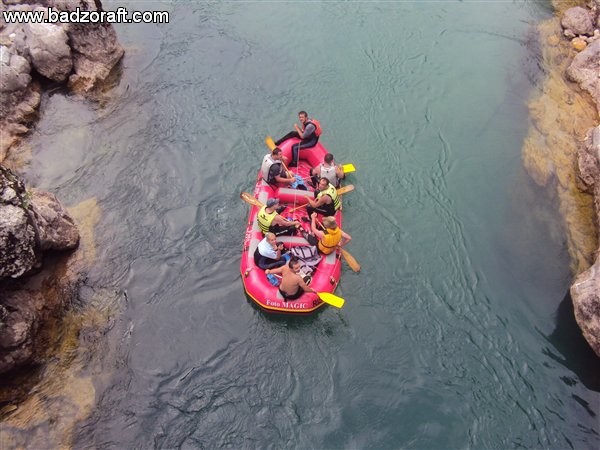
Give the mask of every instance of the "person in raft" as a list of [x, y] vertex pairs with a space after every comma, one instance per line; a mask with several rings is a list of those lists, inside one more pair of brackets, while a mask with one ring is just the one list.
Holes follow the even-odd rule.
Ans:
[[341, 248], [350, 242], [352, 238], [350, 235], [339, 228], [334, 217], [330, 216], [323, 218], [323, 223], [324, 230], [319, 230], [316, 223], [317, 213], [313, 212], [311, 215], [311, 230], [314, 236], [318, 239], [317, 246], [320, 253], [327, 255], [335, 251], [336, 248]]
[[261, 167], [261, 174], [264, 181], [271, 185], [277, 185], [277, 183], [281, 183], [290, 184], [296, 181], [294, 174], [286, 170], [284, 166], [282, 152], [280, 148], [276, 147], [272, 152], [267, 154], [263, 159]]
[[341, 165], [335, 165], [333, 156], [331, 153], [327, 153], [324, 157], [324, 162], [311, 169], [311, 180], [314, 188], [317, 185], [320, 178], [326, 178], [330, 183], [336, 187], [339, 187], [340, 181], [345, 178], [345, 174]]
[[260, 241], [254, 253], [254, 261], [257, 266], [264, 270], [279, 267], [287, 263], [287, 259], [282, 254], [285, 250], [283, 244], [277, 242], [275, 234], [271, 232], [267, 232], [263, 240]]
[[321, 178], [318, 183], [317, 187], [318, 191], [315, 191], [316, 197], [314, 200], [308, 198], [307, 212], [310, 217], [314, 211], [325, 216], [335, 216], [336, 211], [340, 209], [341, 205], [335, 186], [329, 182], [328, 178]]
[[292, 146], [292, 160], [289, 165], [290, 167], [298, 165], [299, 151], [301, 149], [306, 149], [314, 147], [317, 143], [322, 132], [320, 124], [317, 120], [313, 118], [309, 119], [306, 111], [299, 111], [298, 116], [301, 125], [294, 124], [295, 131], [290, 132], [274, 143], [278, 146], [287, 139], [294, 138], [298, 138], [302, 141]]
[[316, 293], [316, 291], [307, 285], [299, 274], [301, 266], [301, 262], [297, 257], [292, 256], [288, 264], [274, 269], [267, 269], [264, 274], [281, 274], [282, 278], [281, 283], [279, 287], [279, 291], [285, 301], [294, 300], [298, 299], [305, 292], [311, 292]]
[[266, 203], [259, 211], [257, 215], [257, 219], [258, 225], [265, 236], [267, 232], [271, 232], [278, 236], [283, 235], [293, 235], [301, 225], [299, 221], [291, 221], [284, 218], [279, 214], [285, 209], [285, 205], [278, 208], [279, 203], [279, 199], [275, 198], [269, 198]]

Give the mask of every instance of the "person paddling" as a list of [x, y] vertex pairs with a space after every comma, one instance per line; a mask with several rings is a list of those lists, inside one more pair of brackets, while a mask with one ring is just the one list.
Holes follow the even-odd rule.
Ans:
[[282, 152], [280, 148], [276, 147], [272, 152], [264, 156], [261, 167], [261, 174], [264, 181], [271, 185], [277, 185], [277, 183], [283, 183], [290, 184], [296, 181], [294, 174], [286, 170], [284, 165]]
[[340, 209], [341, 205], [335, 186], [331, 184], [327, 178], [320, 178], [318, 185], [318, 192], [315, 200], [308, 199], [307, 212], [310, 217], [314, 211], [325, 216], [335, 216], [336, 211]]
[[313, 234], [318, 240], [317, 246], [320, 253], [327, 255], [333, 252], [337, 248], [341, 248], [347, 244], [352, 240], [351, 236], [338, 227], [336, 220], [333, 216], [324, 217], [322, 222], [324, 230], [319, 230], [316, 223], [317, 213], [313, 212], [311, 215], [311, 230]]
[[301, 225], [299, 221], [291, 221], [284, 218], [279, 214], [286, 208], [284, 207], [278, 207], [279, 203], [279, 199], [275, 198], [269, 198], [266, 203], [259, 211], [257, 215], [257, 219], [258, 225], [265, 236], [267, 232], [271, 232], [278, 236], [281, 235], [293, 235]]

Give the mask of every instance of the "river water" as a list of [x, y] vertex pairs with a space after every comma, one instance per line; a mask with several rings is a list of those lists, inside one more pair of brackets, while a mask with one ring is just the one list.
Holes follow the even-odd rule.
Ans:
[[[113, 2], [137, 10], [169, 10], [170, 24], [116, 26], [126, 52], [121, 80], [100, 107], [57, 92], [43, 99], [43, 118], [32, 138], [33, 160], [26, 175], [37, 187], [55, 192], [68, 205], [95, 198], [102, 213], [96, 228], [96, 261], [86, 285], [117, 293], [109, 332], [90, 351], [81, 370], [94, 384], [94, 409], [74, 427], [74, 447], [129, 448], [596, 448], [600, 447], [598, 366], [574, 327], [567, 292], [572, 278], [562, 225], [551, 193], [535, 186], [521, 167], [521, 146], [529, 125], [527, 102], [541, 76], [534, 27], [552, 14], [546, 1], [460, 2]], [[267, 133], [277, 137], [290, 130], [301, 108], [318, 118], [325, 129], [321, 140], [341, 164], [351, 162], [358, 168], [348, 179], [357, 188], [344, 199], [344, 227], [354, 238], [348, 249], [364, 268], [356, 275], [346, 266], [337, 293], [347, 300], [344, 309], [325, 308], [308, 318], [266, 315], [247, 302], [239, 275], [239, 257], [248, 208], [239, 198], [240, 191], [251, 191]]]

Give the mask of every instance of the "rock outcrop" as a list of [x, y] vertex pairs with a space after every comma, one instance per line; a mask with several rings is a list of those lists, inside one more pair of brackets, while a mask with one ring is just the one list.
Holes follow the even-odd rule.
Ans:
[[49, 302], [39, 291], [23, 289], [21, 285], [12, 281], [40, 268], [43, 260], [44, 251], [53, 250], [68, 250], [77, 247], [79, 240], [79, 235], [74, 221], [52, 193], [27, 191], [22, 181], [8, 169], [0, 166], [0, 375], [28, 362], [34, 353], [33, 347], [39, 328], [46, 318], [55, 311], [56, 301]]
[[567, 76], [570, 80], [579, 84], [581, 88], [587, 91], [595, 102], [600, 115], [600, 39], [597, 39], [575, 56], [571, 64], [567, 70]]
[[[30, 125], [36, 118], [36, 112], [40, 102], [40, 84], [37, 79], [47, 79], [56, 82], [66, 82], [71, 90], [77, 93], [93, 96], [95, 91], [101, 88], [103, 83], [123, 56], [124, 51], [118, 42], [115, 30], [111, 24], [99, 23], [78, 24], [22, 23], [6, 23], [0, 15], [0, 164], [4, 160], [9, 149], [17, 143], [20, 136], [28, 132]], [[49, 7], [56, 11], [74, 11], [78, 8], [87, 11], [101, 11], [101, 1], [87, 0], [3, 0], [0, 4], [0, 11], [40, 11], [46, 14]]]
[[27, 203], [28, 194], [25, 189], [23, 182], [7, 169], [0, 167], [0, 279], [9, 277], [16, 278], [30, 271], [41, 257], [38, 248], [38, 240], [35, 227]]
[[[565, 11], [561, 21], [565, 37], [583, 40], [587, 45], [580, 45], [573, 42], [575, 50], [581, 50], [573, 59], [566, 72], [568, 79], [577, 83], [581, 89], [587, 92], [595, 102], [598, 115], [596, 123], [600, 117], [600, 29], [600, 0], [589, 2], [588, 8], [580, 7], [569, 8]], [[600, 258], [600, 250], [596, 250], [595, 261], [588, 269], [577, 275], [570, 289], [576, 320], [585, 338], [596, 354], [600, 357]], [[579, 185], [582, 190], [593, 195], [596, 227], [600, 224], [600, 125], [588, 130], [584, 141], [579, 147], [577, 159]]]

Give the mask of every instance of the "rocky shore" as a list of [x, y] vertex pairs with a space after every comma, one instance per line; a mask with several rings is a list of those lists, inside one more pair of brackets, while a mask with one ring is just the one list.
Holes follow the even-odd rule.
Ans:
[[598, 226], [600, 219], [600, 0], [586, 1], [552, 1], [558, 17], [541, 24], [540, 33], [543, 51], [542, 58], [547, 74], [539, 95], [530, 102], [531, 127], [524, 144], [523, 154], [525, 167], [538, 184], [546, 186], [555, 181], [559, 202], [558, 208], [565, 219], [568, 246], [572, 261], [572, 269], [576, 277], [570, 290], [576, 320], [586, 340], [597, 355], [600, 356], [600, 263], [598, 247]]
[[[27, 188], [17, 173], [21, 139], [34, 127], [43, 89], [63, 86], [75, 95], [96, 100], [124, 54], [111, 24], [86, 24], [6, 23], [0, 15], [0, 379], [7, 382], [16, 376], [20, 368], [34, 366], [47, 360], [50, 341], [48, 330], [64, 316], [66, 307], [75, 301], [78, 287], [85, 278], [83, 256], [79, 254], [80, 232], [75, 219], [52, 193]], [[78, 8], [89, 11], [102, 11], [100, 0], [2, 0], [0, 10], [31, 11], [72, 11]], [[0, 405], [16, 399], [5, 392], [0, 392]]]

